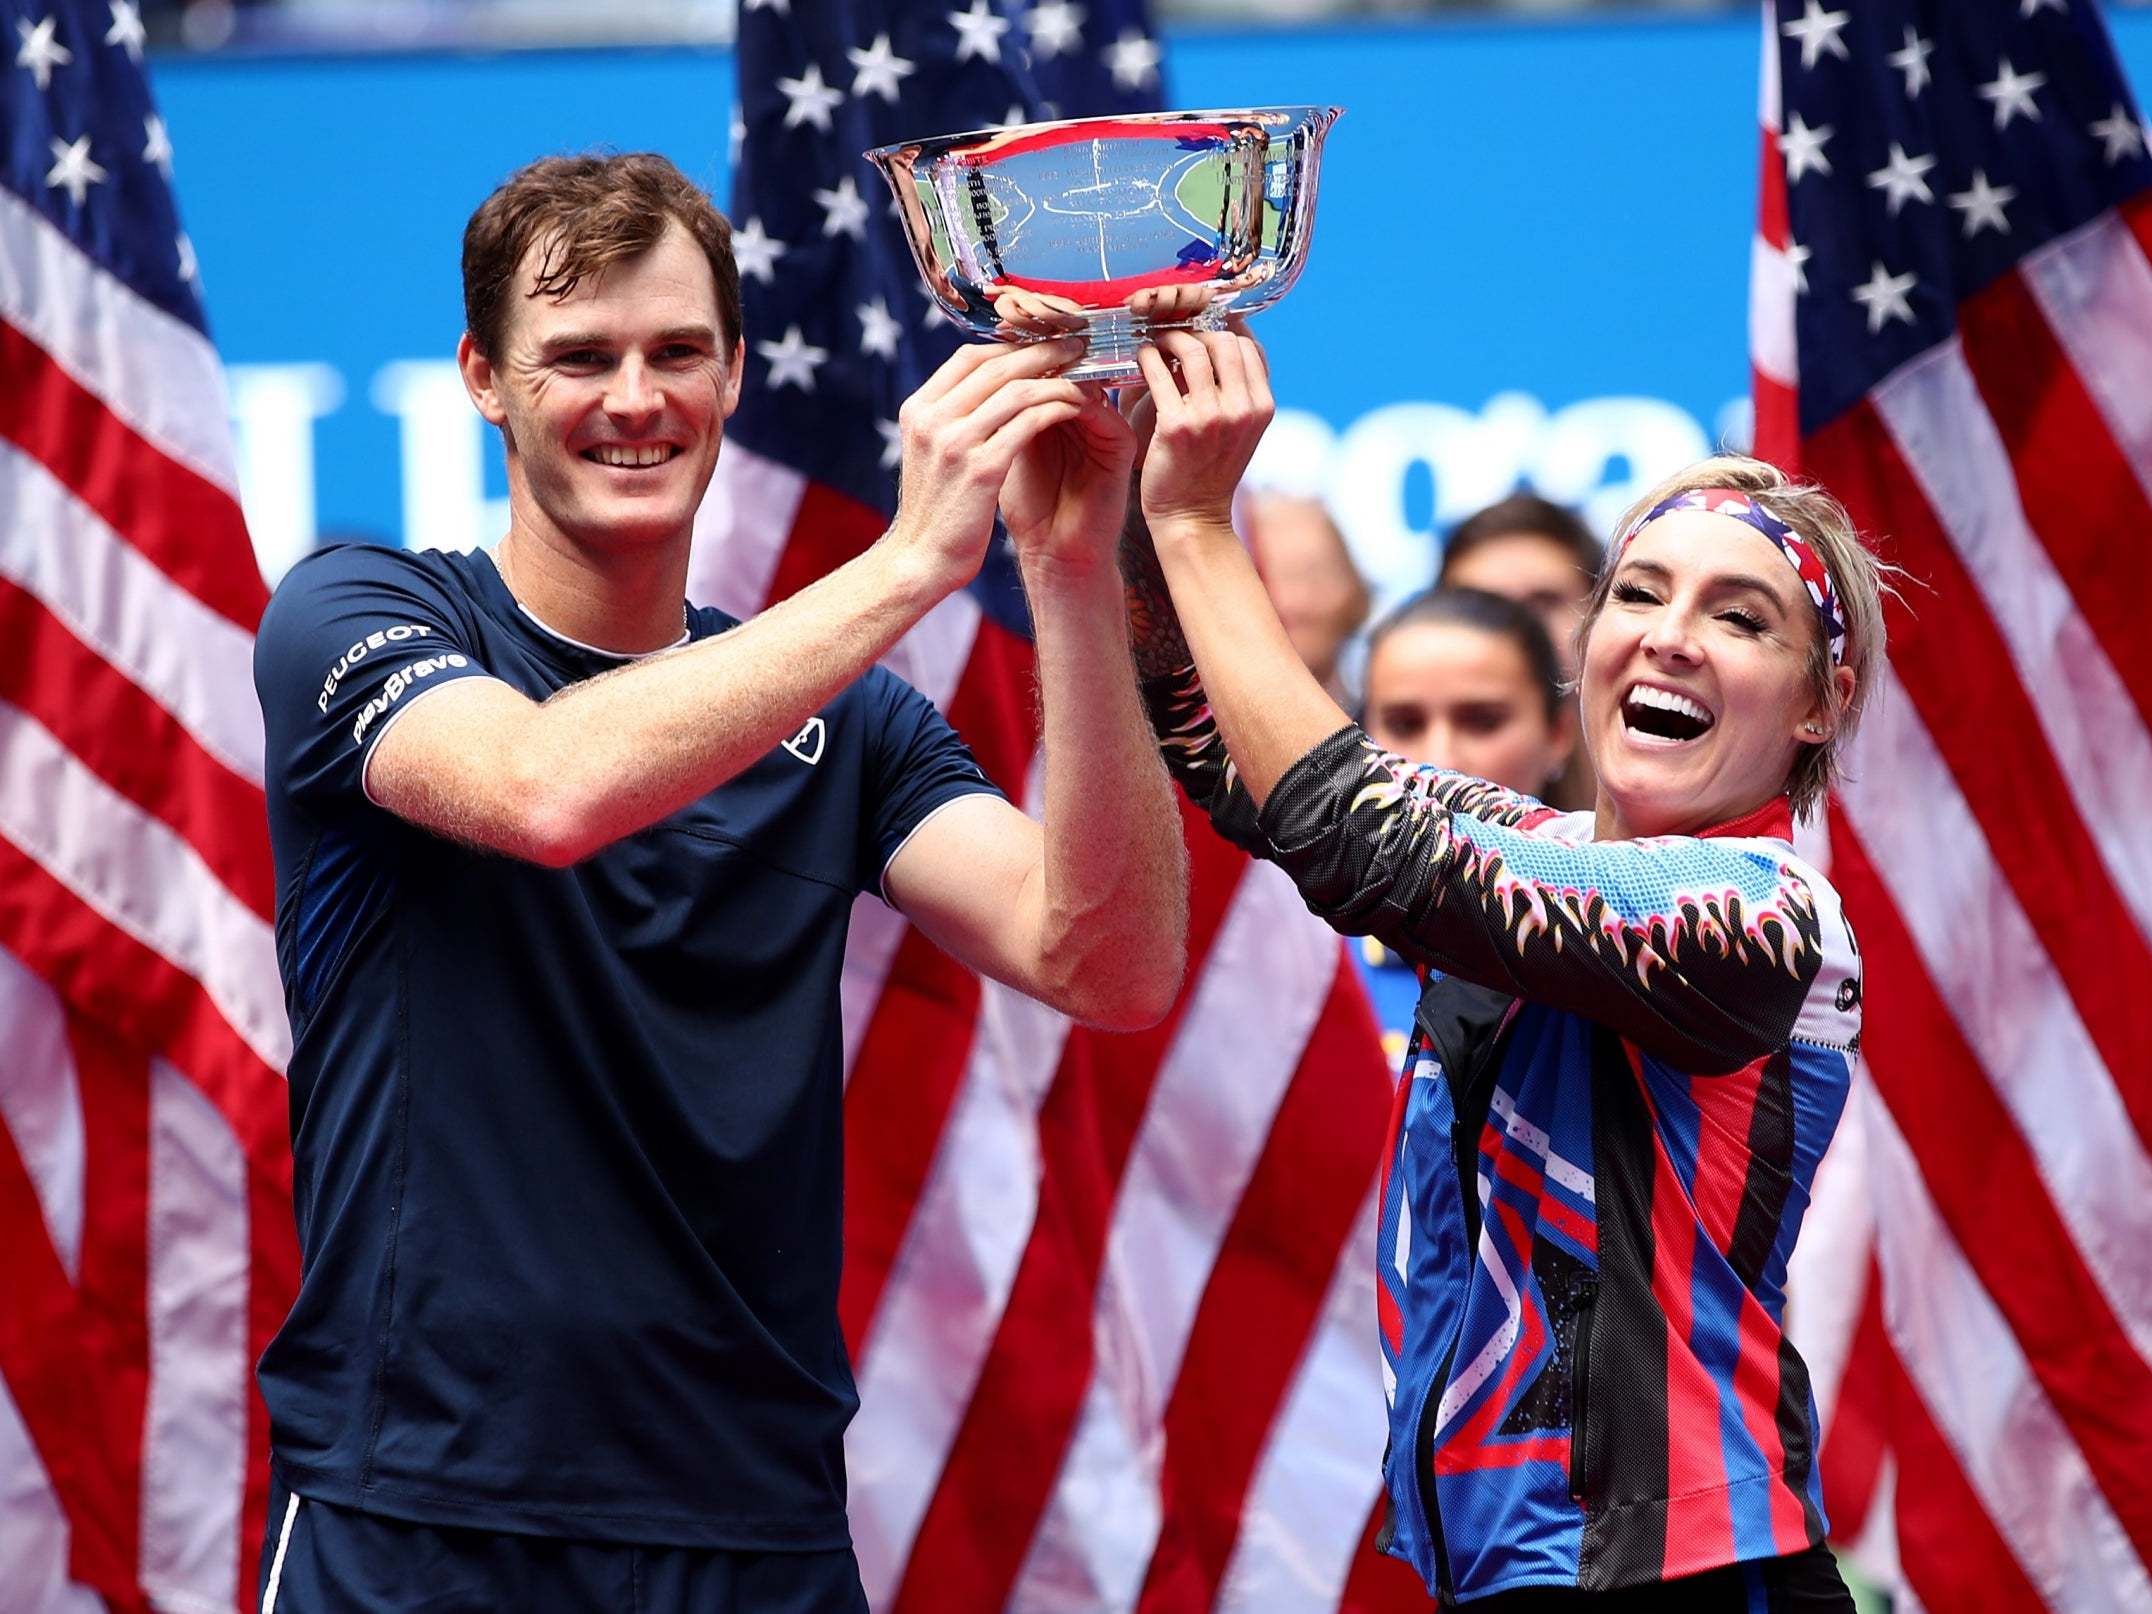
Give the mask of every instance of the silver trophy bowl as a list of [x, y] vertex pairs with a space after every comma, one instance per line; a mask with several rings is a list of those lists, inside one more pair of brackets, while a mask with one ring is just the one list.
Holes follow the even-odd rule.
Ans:
[[1174, 328], [1218, 329], [1229, 315], [1252, 313], [1282, 298], [1300, 273], [1311, 236], [1323, 139], [1342, 108], [1309, 106], [1140, 114], [1036, 123], [900, 143], [867, 152], [893, 190], [921, 276], [939, 305], [966, 330], [980, 337], [1031, 342], [1081, 332], [1088, 349], [1069, 377], [1120, 384], [1142, 381], [1134, 354], [1153, 331]]

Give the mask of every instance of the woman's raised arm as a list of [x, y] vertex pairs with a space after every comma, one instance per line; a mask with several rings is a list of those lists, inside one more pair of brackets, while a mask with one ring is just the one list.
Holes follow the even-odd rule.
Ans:
[[1415, 767], [1376, 748], [1300, 664], [1230, 523], [1230, 495], [1271, 407], [1259, 349], [1239, 333], [1166, 335], [1143, 359], [1158, 415], [1140, 492], [1152, 547], [1133, 521], [1124, 559], [1147, 703], [1170, 769], [1228, 839], [1285, 867], [1312, 908], [1343, 932], [1372, 935], [1415, 962], [1589, 1017], [1696, 1072], [1734, 1070], [1801, 1031], [1819, 1041], [1849, 1041], [1811, 1011], [1824, 959], [1851, 971], [1851, 952], [1829, 928], [1842, 926], [1834, 893], [1774, 842], [1735, 835], [1594, 843], [1549, 834], [1553, 815], [1534, 801], [1466, 776]]

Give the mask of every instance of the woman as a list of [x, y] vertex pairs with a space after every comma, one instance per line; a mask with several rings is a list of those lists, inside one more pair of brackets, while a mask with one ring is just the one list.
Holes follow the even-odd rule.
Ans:
[[1842, 1108], [1859, 1025], [1860, 965], [1833, 890], [1790, 846], [1792, 814], [1820, 799], [1884, 653], [1878, 570], [1835, 501], [1750, 460], [1709, 460], [1650, 494], [1620, 529], [1582, 627], [1580, 719], [1599, 782], [1594, 810], [1562, 816], [1497, 785], [1389, 756], [1323, 694], [1293, 657], [1227, 519], [1232, 484], [1272, 408], [1260, 349], [1236, 332], [1165, 335], [1139, 355], [1157, 418], [1141, 488], [1153, 546], [1130, 545], [1132, 622], [1168, 764], [1224, 834], [1287, 870], [1312, 908], [1344, 932], [1373, 934], [1428, 972], [1384, 1166], [1377, 1308], [1392, 1394], [1385, 1549], [1413, 1564], [1440, 1599], [1486, 1609], [1851, 1610], [1826, 1548], [1806, 1371], [1780, 1331], [1785, 1271], [1815, 1167]]
[[1475, 588], [1441, 587], [1413, 596], [1380, 621], [1368, 638], [1363, 727], [1381, 749], [1450, 771], [1467, 773], [1534, 797], [1566, 765], [1575, 742], [1574, 723], [1565, 703], [1560, 659], [1536, 613], [1517, 601]]
[[[1536, 612], [1515, 600], [1474, 588], [1438, 587], [1407, 599], [1376, 626], [1368, 641], [1362, 726], [1378, 747], [1408, 760], [1484, 779], [1520, 794], [1544, 798], [1549, 782], [1562, 773], [1574, 749], [1574, 723], [1557, 652]], [[1410, 962], [1367, 935], [1355, 949], [1390, 1059], [1402, 1061], [1422, 983]]]

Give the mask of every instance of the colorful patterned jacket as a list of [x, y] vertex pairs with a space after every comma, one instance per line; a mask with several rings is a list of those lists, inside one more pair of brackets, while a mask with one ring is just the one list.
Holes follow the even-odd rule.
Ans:
[[1793, 852], [1785, 802], [1697, 835], [1594, 845], [1591, 814], [1564, 815], [1476, 779], [1406, 764], [1348, 726], [1289, 769], [1258, 813], [1239, 785], [1192, 672], [1146, 688], [1172, 772], [1227, 838], [1286, 869], [1312, 909], [1344, 933], [1373, 935], [1427, 972], [1383, 1160], [1377, 1301], [1390, 1419], [1385, 1550], [1411, 1563], [1445, 1604], [1528, 1586], [1623, 1587], [1797, 1551], [1824, 1538], [1813, 1410], [1804, 1365], [1781, 1331], [1786, 1272], [1817, 1164], [1843, 1108], [1860, 1024], [1860, 962], [1833, 889]]

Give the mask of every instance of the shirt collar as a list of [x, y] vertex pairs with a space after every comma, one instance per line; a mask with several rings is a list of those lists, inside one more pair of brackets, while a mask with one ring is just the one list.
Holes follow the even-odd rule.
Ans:
[[1734, 838], [1763, 837], [1791, 841], [1793, 837], [1793, 820], [1790, 797], [1780, 796], [1769, 800], [1745, 815], [1693, 832], [1700, 838]]

